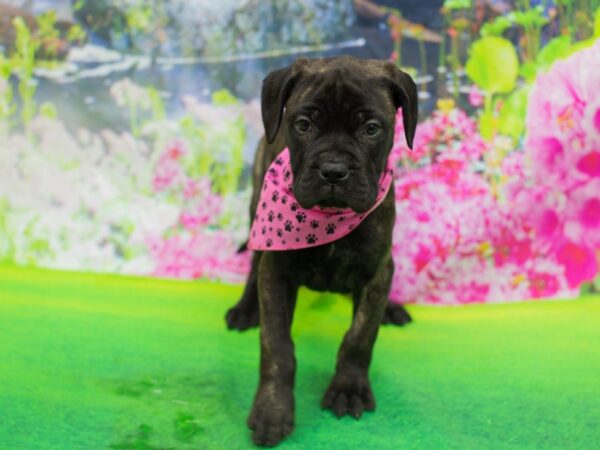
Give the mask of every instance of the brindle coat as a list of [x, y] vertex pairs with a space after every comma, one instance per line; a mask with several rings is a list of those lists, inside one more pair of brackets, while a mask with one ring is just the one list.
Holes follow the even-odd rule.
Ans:
[[[373, 347], [381, 321], [404, 324], [411, 318], [401, 306], [391, 306], [388, 297], [394, 267], [391, 255], [392, 232], [395, 221], [394, 185], [384, 200], [352, 233], [332, 243], [295, 251], [254, 252], [252, 267], [242, 298], [228, 313], [226, 319], [229, 327], [242, 330], [261, 323], [260, 381], [248, 422], [256, 444], [275, 445], [291, 432], [294, 424], [294, 384], [296, 361], [290, 332], [298, 288], [303, 285], [316, 290], [344, 293], [352, 296], [354, 308], [352, 323], [339, 350], [335, 374], [323, 398], [322, 407], [331, 409], [339, 417], [347, 413], [358, 419], [364, 411], [373, 411], [376, 403], [367, 378]], [[411, 147], [418, 115], [416, 86], [410, 77], [388, 62], [341, 57], [326, 59], [300, 59], [289, 67], [272, 72], [264, 81], [262, 95], [262, 113], [266, 134], [257, 151], [253, 175], [254, 188], [251, 205], [251, 218], [255, 213], [265, 172], [284, 147], [289, 147], [294, 182], [292, 187], [298, 203], [306, 209], [315, 205], [349, 207], [360, 213], [368, 210], [375, 202], [379, 178], [386, 164], [393, 143], [396, 109], [402, 105], [406, 141]], [[324, 182], [321, 168], [324, 161], [334, 161], [344, 167], [347, 173], [338, 184]]]

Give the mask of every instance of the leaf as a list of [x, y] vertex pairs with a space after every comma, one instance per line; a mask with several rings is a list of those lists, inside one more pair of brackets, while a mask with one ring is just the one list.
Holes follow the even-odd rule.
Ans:
[[515, 141], [519, 141], [524, 131], [525, 118], [527, 109], [529, 86], [526, 85], [518, 89], [506, 98], [498, 116], [498, 129], [499, 133], [512, 137]]
[[572, 45], [571, 50], [568, 55], [570, 55], [576, 52], [592, 46], [597, 42], [597, 38], [591, 38], [582, 41], [576, 42], [576, 43]]
[[512, 21], [508, 17], [504, 16], [500, 16], [490, 22], [485, 23], [480, 30], [481, 36], [496, 36], [501, 37], [504, 32], [505, 31], [512, 26]]
[[44, 117], [50, 119], [55, 119], [59, 116], [58, 115], [56, 108], [52, 103], [48, 102], [44, 102], [40, 107], [39, 113]]
[[470, 79], [489, 94], [503, 93], [508, 93], [514, 89], [519, 71], [519, 63], [515, 49], [512, 43], [506, 39], [494, 36], [486, 36], [473, 43], [470, 49], [470, 55], [465, 67], [466, 72]]
[[600, 37], [600, 7], [595, 11], [594, 18], [594, 25], [593, 36], [596, 37]]
[[212, 101], [216, 106], [234, 105], [238, 103], [237, 98], [230, 93], [227, 89], [222, 89], [215, 91], [212, 95]]
[[545, 71], [558, 59], [564, 58], [570, 55], [572, 50], [572, 44], [570, 36], [564, 35], [555, 38], [548, 42], [548, 44], [542, 48], [537, 57], [537, 71]]
[[445, 0], [443, 8], [450, 10], [467, 9], [471, 8], [472, 4], [472, 0]]
[[530, 61], [528, 62], [524, 62], [521, 66], [519, 72], [520, 75], [528, 82], [533, 82], [536, 76], [537, 72], [537, 66], [535, 62]]

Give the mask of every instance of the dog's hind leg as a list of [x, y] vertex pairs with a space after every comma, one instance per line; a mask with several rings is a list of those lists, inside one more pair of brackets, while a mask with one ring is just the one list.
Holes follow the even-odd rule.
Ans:
[[227, 326], [231, 330], [235, 329], [242, 331], [258, 326], [259, 322], [258, 288], [257, 285], [257, 271], [261, 253], [255, 251], [252, 257], [251, 270], [249, 275], [241, 298], [235, 306], [228, 310], [225, 318]]
[[381, 324], [387, 324], [401, 326], [405, 325], [412, 322], [412, 318], [408, 312], [403, 305], [395, 303], [388, 301], [382, 320]]
[[[411, 322], [412, 322], [412, 318], [408, 312], [403, 305], [395, 303], [389, 300], [386, 306], [382, 319], [381, 324], [384, 325], [390, 325], [403, 326]], [[356, 313], [358, 302], [360, 300], [355, 297], [353, 299], [353, 318]]]

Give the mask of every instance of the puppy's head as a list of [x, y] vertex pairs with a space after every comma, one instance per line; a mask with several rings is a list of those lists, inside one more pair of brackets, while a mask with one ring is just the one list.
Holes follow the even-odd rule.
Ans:
[[418, 116], [416, 85], [408, 75], [389, 62], [342, 57], [326, 59], [300, 59], [290, 66], [273, 72], [264, 79], [262, 94], [262, 114], [267, 140], [272, 143], [282, 126], [289, 149], [294, 180], [292, 189], [300, 205], [308, 209], [314, 206], [350, 208], [359, 213], [368, 210], [376, 201], [379, 178], [384, 170], [393, 143], [396, 108], [402, 107], [406, 142], [411, 148]]

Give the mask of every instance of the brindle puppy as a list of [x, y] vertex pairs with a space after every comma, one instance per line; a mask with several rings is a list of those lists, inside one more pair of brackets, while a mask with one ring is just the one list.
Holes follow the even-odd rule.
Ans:
[[[384, 200], [352, 233], [332, 243], [305, 249], [254, 253], [251, 272], [242, 298], [228, 313], [226, 318], [229, 328], [245, 329], [260, 323], [261, 358], [260, 363], [260, 381], [248, 422], [256, 444], [275, 445], [293, 430], [294, 422], [294, 383], [296, 363], [290, 332], [298, 288], [303, 285], [316, 290], [350, 294], [354, 300], [353, 320], [339, 351], [335, 374], [322, 400], [322, 407], [331, 409], [339, 417], [347, 413], [358, 419], [364, 411], [373, 411], [376, 403], [367, 377], [373, 348], [380, 322], [406, 323], [411, 319], [402, 307], [389, 305], [388, 298], [394, 267], [391, 255], [392, 233], [395, 220], [394, 185]], [[375, 204], [379, 179], [385, 167], [393, 142], [396, 111], [401, 105], [407, 144], [412, 146], [418, 115], [416, 86], [409, 76], [388, 62], [341, 57], [326, 59], [300, 59], [290, 66], [273, 72], [264, 79], [262, 94], [262, 114], [266, 135], [257, 151], [253, 176], [254, 188], [251, 207], [251, 218], [255, 213], [265, 172], [277, 155], [287, 146], [289, 150], [293, 176], [292, 189], [299, 205], [308, 210], [316, 205], [350, 208], [359, 213], [366, 211]], [[328, 174], [333, 163], [336, 174]]]

